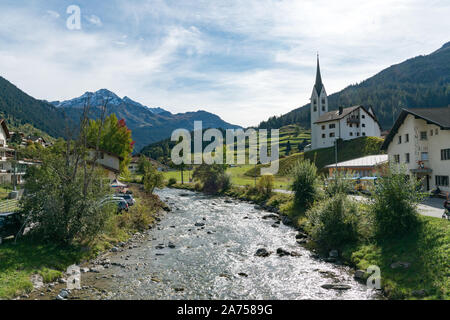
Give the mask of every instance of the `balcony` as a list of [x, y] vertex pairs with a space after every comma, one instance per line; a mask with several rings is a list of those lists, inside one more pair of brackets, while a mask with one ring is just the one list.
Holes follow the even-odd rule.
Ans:
[[347, 123], [348, 125], [353, 124], [359, 124], [360, 122], [360, 120], [358, 116], [351, 116], [347, 118]]

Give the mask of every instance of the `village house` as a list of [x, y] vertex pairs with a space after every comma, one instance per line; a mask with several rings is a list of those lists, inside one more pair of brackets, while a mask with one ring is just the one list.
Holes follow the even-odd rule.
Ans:
[[7, 141], [11, 138], [11, 134], [8, 129], [6, 123], [5, 119], [0, 119], [0, 184], [13, 184], [17, 185], [25, 183], [23, 177], [25, 175], [27, 167], [33, 165], [37, 165], [41, 162], [32, 160], [14, 160], [15, 150], [8, 147]]
[[396, 121], [392, 129], [383, 144], [382, 149], [387, 151], [391, 162], [405, 165], [409, 172], [422, 180], [424, 190], [428, 191], [438, 187], [444, 193], [450, 191], [450, 107], [444, 108], [408, 109], [403, 109]]
[[381, 131], [381, 127], [372, 108], [359, 105], [346, 108], [341, 107], [337, 110], [333, 111], [328, 111], [328, 97], [322, 82], [319, 63], [319, 59], [317, 59], [316, 81], [312, 92], [310, 109], [311, 115], [311, 146], [304, 149], [307, 150], [312, 150], [320, 148], [332, 147], [337, 139], [349, 140], [365, 136], [371, 136], [380, 137]]
[[345, 174], [351, 175], [356, 178], [373, 177], [377, 176], [381, 176], [384, 174], [388, 160], [388, 155], [384, 154], [377, 155], [371, 155], [350, 160], [332, 164], [326, 166], [325, 168], [328, 169], [330, 177], [334, 176], [336, 170]]
[[[99, 150], [98, 153], [96, 163], [100, 165], [104, 169], [107, 176], [110, 181], [116, 180], [120, 170], [120, 162], [123, 158], [110, 152], [102, 150]], [[90, 159], [94, 159], [96, 150], [90, 149], [89, 154]]]

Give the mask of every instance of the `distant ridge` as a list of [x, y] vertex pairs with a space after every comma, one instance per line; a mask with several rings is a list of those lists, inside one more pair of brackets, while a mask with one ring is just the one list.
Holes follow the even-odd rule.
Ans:
[[[450, 42], [446, 42], [442, 47], [430, 54], [418, 56], [387, 68], [370, 78], [356, 85], [351, 85], [340, 91], [329, 96], [329, 110], [336, 110], [340, 106], [347, 107], [360, 104], [373, 107], [383, 129], [389, 129], [402, 108], [414, 108], [443, 107], [450, 106]], [[290, 124], [299, 124], [306, 128], [310, 128], [310, 106], [307, 104], [279, 117], [274, 116], [260, 123], [260, 128], [278, 128]]]

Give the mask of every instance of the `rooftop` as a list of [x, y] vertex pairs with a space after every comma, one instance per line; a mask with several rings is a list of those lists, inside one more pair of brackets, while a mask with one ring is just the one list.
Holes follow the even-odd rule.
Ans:
[[[377, 155], [372, 155], [354, 159], [342, 162], [337, 163], [337, 167], [345, 167], [349, 168], [354, 167], [372, 167], [380, 165], [388, 162], [388, 155], [386, 154], [381, 154]], [[328, 165], [324, 168], [331, 168], [336, 167], [336, 163]]]

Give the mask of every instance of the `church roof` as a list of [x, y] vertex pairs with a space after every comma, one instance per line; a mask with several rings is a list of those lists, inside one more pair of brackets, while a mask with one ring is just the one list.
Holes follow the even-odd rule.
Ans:
[[349, 107], [343, 109], [341, 115], [338, 110], [331, 111], [323, 114], [317, 119], [315, 123], [318, 123], [332, 121], [341, 119], [350, 113], [359, 108], [363, 106], [358, 105], [358, 106]]
[[355, 106], [350, 107], [346, 108], [343, 108], [341, 113], [340, 114], [340, 110], [336, 110], [328, 112], [323, 114], [314, 122], [315, 124], [320, 123], [332, 121], [339, 120], [343, 118], [352, 112], [358, 109], [359, 108], [361, 108], [366, 111], [366, 112], [380, 127], [381, 131], [381, 127], [372, 109], [372, 112], [362, 105], [357, 105]]
[[319, 97], [323, 87], [323, 85], [321, 77], [319, 61], [319, 57], [317, 57], [317, 66], [316, 77], [316, 81], [314, 87], [316, 90], [318, 96], [319, 94]]

